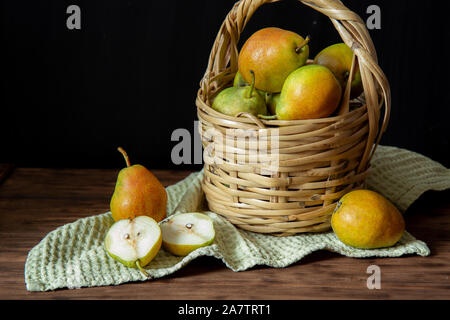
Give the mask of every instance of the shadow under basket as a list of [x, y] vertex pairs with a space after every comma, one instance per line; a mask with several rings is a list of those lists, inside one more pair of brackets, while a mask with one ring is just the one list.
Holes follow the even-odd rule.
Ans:
[[[217, 93], [231, 85], [237, 69], [238, 50], [237, 45], [241, 32], [256, 9], [269, 0], [241, 0], [234, 5], [221, 27], [211, 52], [207, 69], [201, 81], [196, 101], [205, 160], [203, 187], [210, 210], [223, 216], [237, 227], [254, 232], [285, 236], [308, 232], [322, 232], [330, 229], [330, 218], [338, 200], [349, 191], [364, 187], [365, 180], [369, 173], [370, 161], [388, 122], [390, 107], [390, 90], [388, 81], [377, 63], [376, 52], [364, 23], [359, 17], [337, 0], [301, 2], [328, 16], [346, 44], [353, 49], [354, 57], [348, 83], [353, 79], [355, 69], [360, 71], [365, 92], [359, 99], [350, 101], [350, 85], [346, 87], [340, 106], [332, 117], [306, 120], [262, 120], [250, 114], [242, 113], [234, 117], [219, 113], [211, 108], [211, 103]], [[381, 121], [380, 113], [384, 105], [384, 116]]]

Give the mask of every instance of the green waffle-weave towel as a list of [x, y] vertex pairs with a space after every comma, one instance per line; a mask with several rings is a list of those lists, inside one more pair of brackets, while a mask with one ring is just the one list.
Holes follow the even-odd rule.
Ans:
[[[238, 229], [220, 216], [210, 211], [202, 211], [213, 219], [216, 232], [216, 238], [213, 244], [196, 250], [185, 257], [176, 257], [161, 249], [155, 258], [146, 268], [153, 279], [168, 275], [178, 270], [197, 257], [207, 255], [221, 259], [227, 267], [234, 271], [243, 271], [257, 265], [263, 265], [280, 268], [288, 266], [298, 261], [313, 251], [325, 249], [351, 257], [396, 257], [408, 254], [429, 255], [430, 251], [426, 244], [406, 232], [403, 237], [394, 247], [374, 250], [364, 250], [352, 248], [340, 242], [332, 232], [281, 237], [254, 233]], [[114, 285], [132, 281], [148, 280], [139, 270], [125, 267], [108, 256], [103, 247], [103, 241], [107, 231], [113, 222], [110, 212], [81, 219], [69, 224], [62, 226], [51, 232], [29, 252], [25, 266], [25, 280], [27, 289], [31, 291], [44, 291], [62, 288], [73, 288]], [[450, 170], [424, 156], [400, 148], [379, 146], [372, 161], [372, 172], [367, 181], [367, 187], [383, 194], [404, 211], [426, 190], [442, 190], [450, 188]], [[168, 213], [201, 211], [203, 207], [203, 195], [201, 187], [202, 171], [191, 175], [174, 185], [167, 187], [168, 199]]]

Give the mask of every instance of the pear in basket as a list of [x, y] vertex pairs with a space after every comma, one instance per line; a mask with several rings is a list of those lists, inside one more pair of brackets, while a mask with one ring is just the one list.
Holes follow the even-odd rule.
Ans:
[[[327, 47], [317, 54], [314, 60], [314, 64], [319, 64], [325, 66], [331, 70], [340, 83], [344, 90], [350, 73], [354, 52], [344, 43], [338, 43]], [[350, 98], [356, 98], [362, 93], [363, 89], [361, 77], [359, 70], [357, 70], [352, 80]]]
[[341, 86], [336, 78], [330, 70], [322, 65], [312, 65], [304, 66], [296, 70], [289, 75], [284, 84], [276, 108], [276, 116], [261, 116], [259, 117], [267, 119], [292, 120], [315, 119], [330, 116], [337, 108], [341, 99], [342, 91]]
[[[249, 86], [250, 84], [246, 82], [242, 76], [238, 70], [234, 78], [233, 85], [235, 87], [242, 87]], [[257, 92], [262, 96], [266, 103], [266, 106], [268, 103], [271, 99], [272, 94], [271, 93], [256, 89]]]
[[235, 116], [241, 112], [245, 112], [250, 113], [256, 116], [260, 115], [267, 116], [267, 109], [264, 98], [254, 89], [255, 77], [252, 71], [253, 78], [251, 86], [237, 87], [230, 87], [223, 90], [215, 97], [212, 106], [213, 109], [224, 114], [231, 116]]
[[235, 87], [244, 87], [249, 85], [244, 79], [242, 76], [242, 74], [238, 71], [235, 75], [233, 83], [234, 88]]
[[266, 102], [268, 110], [271, 115], [276, 115], [276, 108], [279, 102], [280, 98], [280, 93], [276, 93], [276, 94], [269, 95], [271, 96], [266, 100]]
[[278, 28], [271, 27], [262, 29], [254, 33], [244, 44], [239, 54], [238, 61], [238, 65], [239, 71], [246, 82], [251, 82], [251, 76], [250, 70], [254, 70], [256, 77], [255, 88], [272, 93], [277, 93], [281, 91], [284, 82], [290, 73], [302, 66], [306, 63], [309, 55], [308, 37], [305, 39], [296, 33]]

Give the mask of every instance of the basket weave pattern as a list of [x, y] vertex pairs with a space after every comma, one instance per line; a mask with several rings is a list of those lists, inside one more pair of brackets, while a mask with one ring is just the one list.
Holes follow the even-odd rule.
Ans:
[[[283, 236], [306, 232], [318, 232], [330, 229], [330, 217], [339, 198], [351, 190], [362, 187], [369, 172], [370, 160], [388, 123], [390, 107], [390, 90], [388, 81], [378, 65], [374, 46], [363, 21], [338, 0], [314, 0], [300, 2], [328, 16], [344, 41], [355, 53], [352, 69], [359, 67], [364, 88], [363, 103], [349, 102], [349, 89], [345, 92], [337, 115], [326, 118], [306, 120], [261, 120], [252, 115], [243, 113], [235, 117], [228, 116], [211, 109], [211, 103], [216, 94], [226, 87], [230, 86], [238, 67], [238, 43], [241, 32], [257, 8], [264, 4], [278, 1], [262, 0], [241, 0], [235, 4], [222, 25], [212, 48], [207, 69], [201, 82], [196, 102], [205, 157], [203, 188], [210, 210], [222, 215], [235, 225], [246, 230]], [[259, 141], [257, 145], [250, 143], [251, 138]], [[382, 107], [384, 107], [384, 117], [380, 120]], [[348, 84], [352, 79], [352, 72]], [[268, 164], [272, 165], [268, 171]]]

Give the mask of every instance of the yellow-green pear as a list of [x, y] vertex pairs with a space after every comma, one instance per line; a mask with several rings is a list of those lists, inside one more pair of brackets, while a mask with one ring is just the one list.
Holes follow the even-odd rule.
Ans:
[[276, 117], [280, 120], [291, 120], [314, 119], [326, 117], [330, 116], [338, 107], [342, 93], [341, 86], [331, 71], [326, 67], [319, 65], [306, 65], [292, 72], [286, 80], [276, 107]]
[[254, 76], [251, 86], [237, 87], [230, 87], [223, 90], [215, 97], [212, 104], [212, 108], [217, 111], [230, 116], [235, 116], [241, 112], [245, 112], [250, 113], [256, 116], [261, 115], [267, 115], [267, 107], [263, 98], [254, 88]]
[[[235, 74], [233, 85], [235, 87], [243, 87], [251, 85], [247, 83], [243, 78], [239, 71]], [[267, 104], [271, 98], [272, 94], [268, 92], [266, 92], [262, 90], [256, 89], [256, 90], [261, 96], [264, 100], [266, 104], [267, 106]]]

